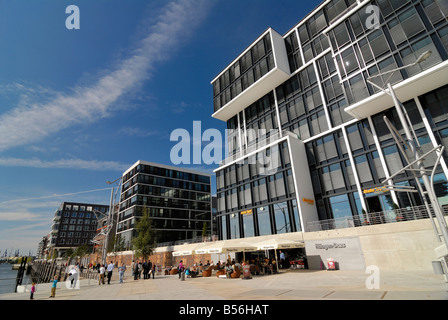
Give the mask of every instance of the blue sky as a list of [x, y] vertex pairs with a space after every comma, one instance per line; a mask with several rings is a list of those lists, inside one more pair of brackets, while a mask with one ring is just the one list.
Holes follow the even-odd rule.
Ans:
[[[222, 0], [181, 0], [165, 1], [131, 0], [84, 0], [78, 1], [52, 0], [0, 0], [0, 254], [19, 249], [22, 254], [35, 253], [39, 240], [50, 231], [54, 212], [64, 200], [108, 204], [110, 195], [106, 182], [120, 177], [124, 170], [139, 160], [171, 165], [170, 152], [176, 143], [169, 140], [171, 132], [179, 127], [192, 133], [193, 121], [201, 121], [202, 131], [210, 128], [219, 129], [224, 134], [225, 124], [212, 118], [213, 108], [211, 80], [270, 26], [283, 35], [321, 2], [320, 1]], [[67, 18], [66, 7], [75, 3], [80, 9], [80, 30], [68, 30], [64, 24]], [[216, 165], [195, 164], [185, 167], [211, 173]], [[212, 192], [215, 193], [215, 181], [213, 177]]]

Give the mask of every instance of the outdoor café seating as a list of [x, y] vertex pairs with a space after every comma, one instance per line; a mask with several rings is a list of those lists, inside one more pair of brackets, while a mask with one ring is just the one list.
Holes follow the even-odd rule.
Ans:
[[222, 275], [226, 275], [226, 271], [225, 269], [221, 269], [216, 272], [216, 276], [218, 277]]
[[202, 277], [210, 277], [212, 273], [213, 269], [214, 268], [210, 267], [206, 269], [202, 268]]
[[239, 268], [237, 266], [234, 271], [231, 273], [230, 277], [233, 278], [240, 278], [241, 274], [241, 272]]
[[179, 272], [177, 272], [177, 268], [172, 268], [170, 271], [170, 275], [175, 275]]

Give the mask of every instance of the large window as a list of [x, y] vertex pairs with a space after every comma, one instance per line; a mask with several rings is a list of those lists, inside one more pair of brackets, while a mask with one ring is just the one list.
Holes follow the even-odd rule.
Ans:
[[253, 237], [255, 236], [254, 221], [254, 217], [252, 213], [248, 214], [246, 214], [242, 215], [243, 223], [243, 227], [244, 237]]
[[288, 207], [286, 202], [281, 202], [283, 203], [276, 203], [273, 205], [274, 209], [274, 213], [276, 229], [276, 234], [287, 233], [292, 231], [290, 222], [289, 213]]
[[259, 232], [259, 236], [268, 235], [272, 235], [271, 226], [270, 211], [269, 206], [265, 206], [256, 209], [257, 213], [258, 226]]

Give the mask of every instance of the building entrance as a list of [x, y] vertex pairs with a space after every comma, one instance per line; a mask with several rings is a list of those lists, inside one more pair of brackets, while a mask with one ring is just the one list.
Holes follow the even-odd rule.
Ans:
[[366, 198], [368, 208], [368, 212], [372, 213], [375, 212], [380, 212], [389, 210], [393, 209], [393, 202], [390, 195], [374, 195], [376, 196], [371, 196]]

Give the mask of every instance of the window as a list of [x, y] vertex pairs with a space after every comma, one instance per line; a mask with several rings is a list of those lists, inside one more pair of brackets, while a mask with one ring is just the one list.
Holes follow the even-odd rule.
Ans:
[[[350, 205], [349, 198], [348, 200], [348, 195], [344, 194], [346, 195], [342, 195], [330, 198], [330, 204], [334, 220], [335, 219], [347, 217], [351, 217], [352, 215], [352, 211]], [[335, 220], [336, 224], [339, 222]]]
[[255, 235], [254, 222], [254, 218], [252, 213], [250, 214], [246, 214], [242, 215], [243, 223], [243, 227], [244, 237], [254, 237]]
[[282, 202], [284, 203], [276, 203], [273, 205], [274, 209], [274, 213], [276, 229], [276, 234], [287, 233], [292, 231], [290, 222], [289, 213], [288, 207], [286, 202]]
[[271, 235], [272, 234], [271, 227], [270, 213], [269, 206], [264, 206], [266, 207], [261, 207], [256, 209], [257, 215], [259, 234], [259, 236], [267, 235]]
[[410, 9], [399, 15], [398, 14], [398, 19], [400, 23], [407, 38], [409, 39], [420, 32], [425, 30], [424, 26], [415, 8], [414, 7], [410, 8]]
[[238, 239], [242, 236], [240, 236], [239, 223], [239, 214], [237, 213], [232, 213], [230, 216], [230, 239]]

